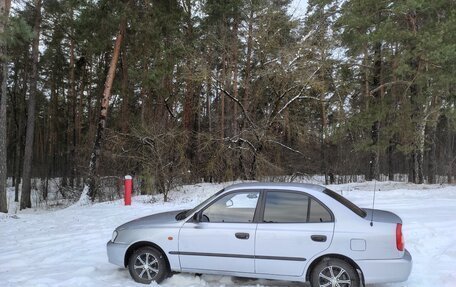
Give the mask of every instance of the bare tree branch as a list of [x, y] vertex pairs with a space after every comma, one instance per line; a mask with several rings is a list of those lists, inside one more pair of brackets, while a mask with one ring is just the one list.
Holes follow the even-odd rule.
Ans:
[[257, 127], [256, 125], [249, 116], [245, 108], [242, 103], [238, 99], [233, 96], [227, 91], [220, 86], [220, 82], [216, 79], [213, 78], [217, 84], [216, 88], [223, 92], [226, 95], [236, 103], [241, 109], [244, 115], [247, 120], [251, 125], [255, 130]]
[[287, 102], [274, 116], [270, 121], [268, 125], [269, 126], [274, 122], [278, 115], [280, 115], [284, 110], [288, 108], [288, 106], [292, 104], [293, 102], [297, 100], [301, 97], [303, 92], [307, 87], [311, 80], [316, 74], [320, 69], [322, 67], [318, 67], [311, 75], [303, 86], [298, 94]]
[[303, 153], [298, 150], [292, 148], [278, 141], [272, 140], [267, 140], [267, 142], [270, 142], [278, 145], [282, 147], [295, 153], [297, 153], [303, 156], [306, 156]]
[[257, 153], [257, 148], [249, 141], [243, 138], [240, 138], [239, 136], [238, 140], [245, 143], [249, 145], [254, 152], [255, 153]]
[[301, 96], [297, 98], [300, 100], [306, 99], [310, 99], [322, 102], [329, 102], [329, 100], [323, 99], [317, 97], [309, 96]]
[[279, 97], [275, 100], [273, 105], [274, 105], [273, 111], [270, 116], [268, 120], [268, 123], [270, 118], [275, 116], [278, 113], [276, 112], [279, 106], [280, 101], [291, 91], [294, 89], [295, 89], [299, 86], [298, 85], [294, 85], [286, 90], [280, 95], [278, 94], [280, 93], [275, 92], [275, 90], [273, 87], [274, 92], [278, 95], [279, 95]]
[[168, 103], [169, 98], [168, 96], [165, 100], [164, 98], [164, 102], [165, 106], [167, 109], [169, 113], [172, 117], [172, 118], [176, 119], [176, 117], [172, 111]]
[[373, 96], [373, 94], [383, 88], [383, 87], [390, 86], [397, 84], [409, 85], [412, 83], [409, 81], [405, 81], [399, 80], [397, 81], [393, 81], [386, 83], [383, 84], [374, 89], [370, 90], [370, 95]]

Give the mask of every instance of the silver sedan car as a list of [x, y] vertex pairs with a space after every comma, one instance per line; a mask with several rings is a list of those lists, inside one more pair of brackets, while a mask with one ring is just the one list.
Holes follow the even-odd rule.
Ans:
[[195, 208], [156, 214], [131, 221], [116, 228], [111, 239], [107, 244], [108, 259], [111, 263], [128, 268], [133, 280], [147, 284], [154, 280], [159, 283], [173, 272], [183, 272], [227, 275], [231, 276], [309, 282], [312, 287], [357, 287], [363, 284], [398, 282], [407, 280], [412, 268], [412, 257], [404, 247], [401, 218], [393, 213], [381, 210], [361, 209], [337, 193], [319, 185], [286, 183], [248, 183], [233, 185], [218, 192]]

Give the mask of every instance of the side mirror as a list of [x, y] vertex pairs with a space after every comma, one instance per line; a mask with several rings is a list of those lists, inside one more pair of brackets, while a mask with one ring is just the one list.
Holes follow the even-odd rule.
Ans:
[[197, 223], [201, 222], [202, 217], [202, 213], [200, 212], [198, 212], [194, 214], [192, 218], [193, 222]]

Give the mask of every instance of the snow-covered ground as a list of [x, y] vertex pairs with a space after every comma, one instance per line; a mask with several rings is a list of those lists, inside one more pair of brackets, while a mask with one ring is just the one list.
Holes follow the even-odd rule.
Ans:
[[[160, 196], [154, 197], [138, 196], [133, 199], [133, 205], [128, 207], [122, 205], [121, 201], [109, 202], [85, 206], [75, 205], [64, 209], [51, 211], [41, 210], [27, 210], [16, 214], [0, 215], [0, 286], [85, 286], [143, 286], [132, 281], [127, 270], [119, 268], [107, 262], [105, 246], [115, 227], [134, 218], [178, 208], [190, 208], [223, 187], [223, 184], [201, 184], [186, 187], [171, 194], [171, 202], [163, 203]], [[371, 285], [377, 287], [397, 287], [401, 286], [418, 287], [456, 287], [456, 186], [422, 185], [418, 186], [402, 183], [388, 182], [376, 184], [377, 192], [376, 208], [390, 210], [401, 216], [404, 222], [404, 229], [406, 244], [414, 259], [414, 267], [408, 282], [385, 285]], [[205, 276], [199, 277], [189, 274], [179, 274], [163, 282], [161, 286], [173, 287], [182, 286], [207, 286], [211, 287], [232, 286], [300, 286], [292, 283], [263, 280], [241, 280], [234, 278], [219, 276]], [[370, 207], [372, 203], [373, 182], [330, 186], [362, 207]]]

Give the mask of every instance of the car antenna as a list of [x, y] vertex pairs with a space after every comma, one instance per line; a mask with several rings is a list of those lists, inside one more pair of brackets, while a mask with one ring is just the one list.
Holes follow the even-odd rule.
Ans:
[[373, 195], [372, 210], [370, 225], [371, 227], [373, 226], [374, 212], [375, 203], [376, 195], [376, 179], [374, 179], [374, 191]]

